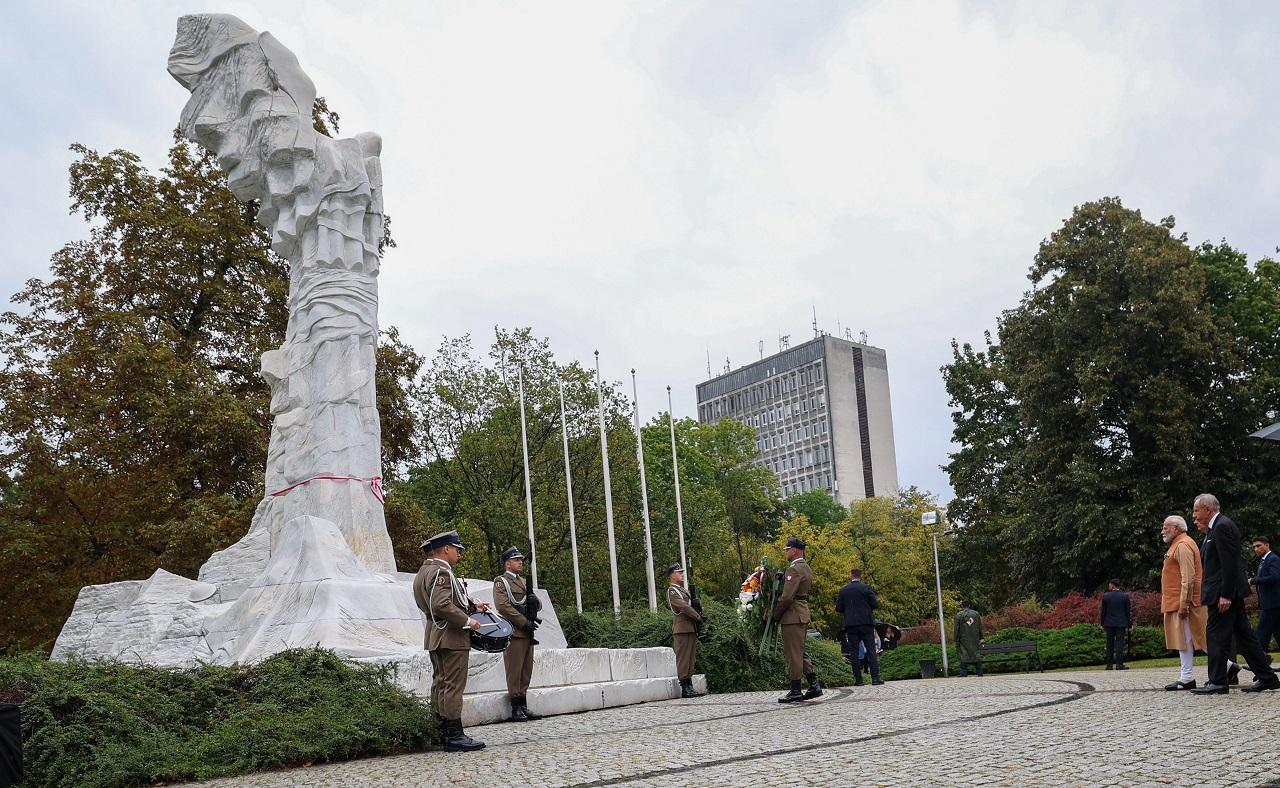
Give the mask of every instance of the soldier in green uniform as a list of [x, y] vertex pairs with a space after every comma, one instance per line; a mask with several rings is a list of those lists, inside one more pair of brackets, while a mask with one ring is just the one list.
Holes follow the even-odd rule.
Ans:
[[980, 653], [982, 638], [981, 615], [970, 605], [966, 605], [956, 616], [954, 627], [954, 641], [956, 645], [958, 660], [960, 664], [959, 673], [961, 677], [967, 676], [967, 668], [969, 664], [975, 665], [977, 676], [983, 676], [983, 671]]
[[457, 532], [451, 531], [431, 537], [421, 545], [426, 557], [413, 582], [415, 602], [427, 617], [425, 643], [433, 669], [431, 703], [440, 721], [440, 742], [446, 751], [472, 751], [484, 748], [485, 744], [466, 735], [461, 724], [462, 702], [466, 683], [470, 642], [469, 631], [480, 627], [480, 622], [470, 618], [470, 612], [484, 612], [489, 606], [469, 598], [462, 582], [455, 577], [453, 570], [464, 548]]
[[[823, 687], [804, 651], [805, 640], [811, 619], [808, 603], [808, 596], [812, 583], [812, 571], [804, 559], [805, 542], [793, 537], [787, 540], [785, 550], [786, 559], [790, 562], [784, 573], [782, 590], [772, 615], [780, 624], [791, 684], [788, 693], [778, 700], [781, 704], [813, 699], [823, 695]], [[810, 685], [807, 691], [802, 693], [800, 688], [802, 675]]]
[[672, 625], [672, 641], [677, 663], [677, 673], [681, 689], [681, 698], [691, 698], [702, 697], [704, 693], [697, 692], [692, 685], [692, 677], [694, 672], [698, 642], [697, 637], [697, 624], [702, 621], [702, 616], [692, 605], [691, 597], [683, 586], [685, 573], [682, 565], [678, 563], [671, 566], [667, 571], [669, 586], [667, 590], [667, 603], [673, 614]]
[[527, 617], [527, 600], [529, 591], [522, 573], [526, 559], [519, 549], [513, 546], [502, 554], [504, 572], [494, 579], [493, 597], [498, 613], [509, 621], [514, 629], [510, 642], [503, 654], [507, 686], [511, 707], [511, 720], [521, 722], [539, 719], [543, 716], [531, 712], [527, 705], [527, 694], [534, 663], [533, 635], [537, 625]]

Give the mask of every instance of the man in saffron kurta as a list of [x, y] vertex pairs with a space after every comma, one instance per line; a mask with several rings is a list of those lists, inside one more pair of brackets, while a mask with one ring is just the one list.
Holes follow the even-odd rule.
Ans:
[[1162, 525], [1162, 539], [1168, 546], [1161, 573], [1161, 606], [1167, 648], [1179, 652], [1181, 667], [1179, 679], [1167, 685], [1166, 690], [1185, 690], [1197, 687], [1193, 675], [1194, 650], [1206, 648], [1207, 611], [1201, 603], [1203, 571], [1198, 545], [1187, 533], [1188, 526], [1184, 518], [1175, 515], [1166, 518]]

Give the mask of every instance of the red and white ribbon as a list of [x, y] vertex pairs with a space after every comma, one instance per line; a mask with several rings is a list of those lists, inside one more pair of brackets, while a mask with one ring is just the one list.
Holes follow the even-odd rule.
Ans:
[[376, 476], [369, 479], [352, 476], [318, 475], [295, 483], [279, 490], [269, 493], [269, 496], [274, 497], [282, 496], [297, 488], [315, 481], [349, 481], [368, 482], [371, 493], [381, 504], [385, 505], [385, 496], [381, 476]]

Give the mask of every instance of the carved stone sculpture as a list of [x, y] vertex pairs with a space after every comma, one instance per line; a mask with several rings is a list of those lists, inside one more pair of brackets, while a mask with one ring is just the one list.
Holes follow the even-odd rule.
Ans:
[[394, 561], [381, 506], [380, 430], [375, 394], [379, 255], [377, 246], [383, 234], [381, 141], [374, 133], [337, 141], [315, 131], [311, 117], [316, 90], [292, 54], [269, 33], [258, 33], [234, 16], [215, 14], [182, 16], [169, 60], [169, 73], [193, 94], [181, 114], [182, 134], [214, 153], [237, 198], [259, 201], [258, 221], [271, 232], [272, 249], [290, 262], [289, 321], [283, 348], [263, 354], [262, 371], [271, 388], [272, 427], [266, 470], [266, 494], [248, 534], [234, 546], [213, 556], [201, 571], [200, 580], [217, 584], [222, 601], [234, 599], [265, 565], [272, 531], [295, 518], [310, 515], [332, 520], [361, 564], [372, 572], [394, 572]]

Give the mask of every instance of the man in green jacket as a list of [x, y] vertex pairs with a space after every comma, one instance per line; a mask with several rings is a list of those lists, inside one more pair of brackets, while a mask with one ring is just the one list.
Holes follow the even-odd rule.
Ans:
[[967, 604], [956, 616], [953, 639], [956, 645], [958, 661], [960, 665], [959, 674], [962, 678], [968, 675], [967, 667], [970, 663], [974, 665], [978, 676], [983, 676], [980, 648], [982, 641], [981, 616], [971, 605]]

